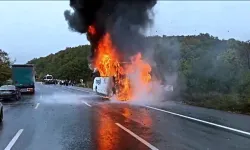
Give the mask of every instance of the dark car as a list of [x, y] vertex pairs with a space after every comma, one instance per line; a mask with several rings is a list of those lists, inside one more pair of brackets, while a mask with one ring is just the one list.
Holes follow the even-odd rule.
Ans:
[[0, 102], [0, 124], [3, 120], [3, 106]]
[[0, 87], [0, 99], [10, 99], [19, 100], [21, 97], [21, 93], [19, 89], [20, 88], [15, 87], [17, 86], [11, 85], [4, 85]]

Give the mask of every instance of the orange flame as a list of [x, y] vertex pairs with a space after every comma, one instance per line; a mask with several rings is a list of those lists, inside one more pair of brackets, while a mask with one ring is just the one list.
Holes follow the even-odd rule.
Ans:
[[97, 56], [97, 57], [95, 60], [95, 65], [99, 71], [101, 76], [116, 76], [117, 72], [117, 66], [119, 69], [119, 65], [118, 56], [115, 51], [115, 48], [114, 48], [110, 39], [110, 35], [108, 34], [106, 34], [103, 38], [98, 45]]
[[[138, 74], [139, 72], [139, 77], [136, 84], [140, 84], [140, 86], [148, 86], [147, 84], [151, 81], [151, 77], [150, 74], [151, 70], [151, 66], [147, 63], [144, 61], [142, 59], [141, 53], [136, 54], [136, 55], [131, 57], [131, 62], [128, 64], [122, 65], [116, 48], [113, 44], [109, 33], [106, 33], [103, 38], [98, 44], [97, 51], [96, 49], [97, 55], [97, 56], [94, 61], [94, 64], [100, 73], [100, 76], [114, 76], [115, 78], [116, 92], [117, 90], [116, 97], [117, 99], [123, 101], [130, 100], [132, 99], [134, 94], [133, 91], [133, 84], [129, 76], [136, 73]], [[95, 28], [94, 30], [93, 26], [89, 26], [89, 33], [95, 33]]]
[[142, 60], [142, 56], [141, 53], [139, 53], [136, 55], [131, 57], [131, 59], [132, 65], [128, 66], [127, 71], [129, 72], [127, 73], [132, 73], [139, 72], [139, 74], [142, 84], [148, 84], [151, 80], [151, 75], [149, 74], [151, 71], [151, 66], [147, 63], [146, 63]]
[[88, 29], [88, 33], [90, 33], [92, 35], [96, 34], [96, 30], [95, 30], [94, 26], [89, 26]]

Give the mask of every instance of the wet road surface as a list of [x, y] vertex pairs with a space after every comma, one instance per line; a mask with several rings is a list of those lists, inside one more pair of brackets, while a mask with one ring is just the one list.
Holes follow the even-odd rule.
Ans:
[[97, 96], [90, 90], [73, 87], [64, 87], [52, 85], [43, 85], [38, 82], [36, 95], [24, 95], [21, 101], [15, 102], [3, 102], [4, 106], [4, 120], [0, 127], [0, 150], [85, 150], [146, 150], [150, 149], [171, 150], [218, 150], [242, 149], [249, 150], [250, 146], [250, 117], [248, 116], [229, 113], [207, 109], [182, 105], [168, 102], [148, 107], [121, 103], [112, 103]]

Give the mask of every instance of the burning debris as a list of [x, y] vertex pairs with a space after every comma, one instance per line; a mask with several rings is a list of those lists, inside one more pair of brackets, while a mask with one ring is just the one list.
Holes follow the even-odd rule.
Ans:
[[[91, 55], [89, 58], [90, 67], [92, 70], [96, 67], [101, 77], [102, 76], [113, 76], [115, 80], [117, 92], [117, 99], [122, 100], [128, 100], [132, 99], [134, 94], [133, 83], [131, 83], [131, 79], [135, 74], [139, 81], [140, 86], [147, 87], [151, 79], [150, 73], [151, 69], [150, 65], [144, 61], [143, 62], [142, 55], [145, 44], [144, 42], [145, 38], [141, 31], [145, 30], [152, 22], [149, 13], [156, 3], [156, 0], [82, 0], [71, 0], [70, 5], [74, 10], [73, 14], [67, 10], [64, 14], [71, 30], [81, 33], [86, 33], [91, 45]], [[125, 61], [130, 63], [120, 63]]]

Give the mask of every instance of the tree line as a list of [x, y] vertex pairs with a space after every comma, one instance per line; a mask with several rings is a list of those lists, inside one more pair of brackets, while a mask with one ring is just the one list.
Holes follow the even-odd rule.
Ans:
[[0, 86], [6, 82], [7, 80], [11, 78], [11, 71], [10, 67], [11, 63], [8, 53], [6, 52], [1, 49], [0, 50]]
[[80, 46], [74, 47], [69, 47], [54, 54], [51, 54], [45, 57], [36, 58], [31, 60], [26, 63], [30, 64], [34, 64], [35, 66], [36, 74], [39, 79], [42, 79], [46, 74], [50, 74], [54, 76], [54, 78], [68, 80], [76, 81], [79, 82], [81, 78], [82, 79], [86, 82], [91, 80], [91, 75], [92, 71], [90, 69], [89, 70], [87, 57], [89, 56], [90, 50], [90, 46], [88, 45], [84, 45]]
[[[190, 104], [225, 110], [237, 111], [245, 113], [250, 113], [250, 42], [239, 41], [234, 39], [224, 40], [219, 39], [208, 34], [199, 34], [201, 35], [183, 36], [151, 36], [146, 38], [147, 47], [150, 54], [155, 63], [155, 67], [161, 76], [161, 79], [165, 80], [166, 84], [170, 84], [174, 85], [174, 91], [171, 97], [171, 99], [183, 101]], [[35, 58], [27, 63], [35, 64], [37, 74], [40, 78], [47, 74], [51, 74], [60, 79], [78, 80], [82, 79], [86, 82], [92, 80], [91, 75], [92, 71], [88, 67], [87, 58], [90, 52], [90, 45], [82, 45], [84, 46], [71, 47], [54, 54], [51, 54], [45, 57]]]
[[175, 85], [174, 99], [179, 99], [187, 103], [192, 104], [219, 109], [249, 113], [250, 111], [250, 46], [249, 42], [240, 41], [233, 39], [225, 40], [221, 40], [208, 34], [201, 34], [197, 36], [165, 36], [161, 37], [157, 36], [148, 38], [154, 43], [153, 46], [155, 50], [155, 56], [156, 63], [169, 82]]

